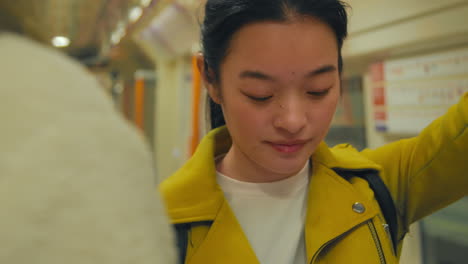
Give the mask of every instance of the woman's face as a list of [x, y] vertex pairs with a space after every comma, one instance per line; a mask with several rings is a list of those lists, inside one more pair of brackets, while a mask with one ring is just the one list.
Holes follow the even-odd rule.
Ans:
[[338, 68], [338, 49], [334, 33], [326, 24], [314, 19], [303, 19], [288, 23], [270, 22], [260, 22], [245, 26], [234, 35], [231, 41], [227, 56], [221, 65], [219, 87], [209, 86], [209, 92], [213, 99], [221, 104], [228, 129], [233, 141], [231, 152], [234, 153], [234, 161], [240, 166], [254, 167], [269, 174], [273, 177], [290, 176], [300, 171], [327, 133], [340, 95], [340, 78]]

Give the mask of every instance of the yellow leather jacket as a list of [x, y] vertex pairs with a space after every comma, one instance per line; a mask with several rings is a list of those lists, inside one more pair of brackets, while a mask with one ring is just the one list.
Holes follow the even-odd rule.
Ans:
[[[455, 201], [468, 194], [468, 92], [458, 104], [450, 108], [447, 114], [436, 120], [416, 137], [395, 142], [374, 150], [357, 151], [349, 145], [343, 144], [330, 149], [326, 144], [322, 143], [312, 157], [312, 170], [309, 185], [308, 207], [305, 226], [305, 235], [308, 263], [398, 263], [402, 240], [410, 224]], [[177, 172], [162, 183], [161, 190], [167, 205], [173, 224], [193, 223], [188, 239], [187, 254], [185, 264], [258, 264], [255, 254], [216, 182], [214, 157], [227, 151], [231, 143], [229, 135], [225, 128], [219, 128], [209, 133], [202, 141], [193, 157]], [[354, 170], [371, 169], [377, 170], [388, 188], [396, 205], [398, 222], [398, 248], [394, 250], [388, 233], [385, 227], [385, 220], [373, 192], [366, 181], [357, 177], [346, 180], [334, 172], [333, 168], [338, 168]], [[361, 210], [355, 210], [354, 203], [361, 203]], [[207, 221], [212, 221], [211, 226], [200, 224]]]

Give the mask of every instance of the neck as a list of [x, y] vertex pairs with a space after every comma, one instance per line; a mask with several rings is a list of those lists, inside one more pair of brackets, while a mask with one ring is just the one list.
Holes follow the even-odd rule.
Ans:
[[217, 165], [217, 170], [223, 174], [229, 177], [237, 180], [246, 182], [263, 183], [280, 181], [295, 175], [299, 172], [291, 174], [286, 174], [276, 173], [264, 167], [252, 160], [244, 154], [241, 150], [237, 148], [233, 144], [225, 156]]

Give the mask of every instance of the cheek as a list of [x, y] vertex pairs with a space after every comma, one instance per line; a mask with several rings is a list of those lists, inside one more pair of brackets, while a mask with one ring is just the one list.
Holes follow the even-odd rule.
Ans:
[[330, 122], [336, 111], [337, 106], [338, 102], [338, 98], [339, 97], [335, 98], [328, 103], [325, 108], [326, 115], [328, 118]]
[[327, 131], [335, 113], [338, 101], [338, 96], [330, 98], [329, 99], [325, 101], [316, 108], [315, 111], [312, 111], [312, 117], [313, 123], [315, 123], [318, 125], [317, 129]]
[[251, 130], [253, 126], [257, 125], [262, 122], [263, 119], [260, 111], [250, 104], [243, 98], [239, 96], [234, 94], [230, 94], [227, 100], [223, 100], [223, 110], [225, 119], [228, 126], [229, 127], [234, 129], [238, 128], [243, 129], [247, 128], [247, 129]]

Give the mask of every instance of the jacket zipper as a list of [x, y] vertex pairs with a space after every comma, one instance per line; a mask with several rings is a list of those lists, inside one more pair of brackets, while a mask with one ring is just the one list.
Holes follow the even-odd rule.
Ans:
[[[386, 264], [386, 263], [382, 247], [379, 239], [373, 222], [372, 219], [365, 222], [363, 224], [367, 223], [368, 226], [372, 235], [373, 239], [377, 249], [380, 261], [381, 264]], [[310, 260], [310, 264], [313, 264], [318, 256], [324, 248], [328, 247], [327, 246], [351, 232], [356, 228], [362, 225], [360, 224], [355, 227], [340, 235], [329, 241], [320, 247], [314, 255], [311, 261]]]
[[380, 259], [380, 263], [382, 264], [386, 264], [385, 258], [382, 247], [381, 242], [379, 238], [374, 224], [372, 220], [369, 220], [367, 223], [374, 241]]
[[310, 264], [313, 264], [318, 256], [319, 256], [322, 250], [332, 243], [341, 238], [345, 236], [360, 226], [365, 223], [366, 222], [359, 224], [356, 226], [336, 237], [326, 243], [320, 247], [314, 255], [311, 261], [310, 260]]
[[395, 255], [395, 256], [397, 255], [396, 250], [396, 249], [393, 244], [392, 241], [392, 237], [390, 231], [389, 225], [387, 224], [383, 224], [383, 227], [387, 235], [389, 240], [390, 240], [390, 244], [392, 249], [392, 251]]

